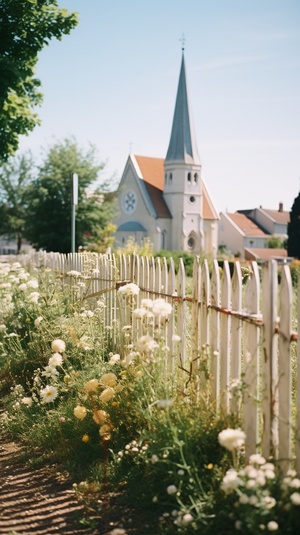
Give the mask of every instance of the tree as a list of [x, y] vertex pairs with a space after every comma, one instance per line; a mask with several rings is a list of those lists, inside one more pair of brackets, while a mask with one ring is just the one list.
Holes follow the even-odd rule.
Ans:
[[17, 150], [19, 136], [30, 133], [39, 122], [38, 115], [33, 111], [35, 106], [42, 103], [42, 94], [40, 90], [41, 82], [34, 76], [38, 58], [38, 54], [54, 37], [60, 40], [63, 34], [68, 34], [78, 23], [77, 14], [58, 7], [57, 0], [0, 0], [0, 160], [4, 161]]
[[295, 198], [290, 214], [290, 221], [288, 225], [288, 239], [287, 244], [288, 256], [294, 257], [300, 259], [300, 194]]
[[26, 202], [27, 206], [26, 217], [26, 235], [29, 241], [35, 248], [64, 253], [70, 252], [71, 246], [71, 178], [73, 173], [78, 173], [78, 204], [76, 208], [75, 243], [77, 249], [98, 241], [107, 224], [111, 221], [114, 211], [114, 193], [110, 192], [107, 183], [103, 183], [101, 187], [93, 191], [91, 187], [95, 182], [104, 165], [96, 162], [96, 149], [91, 145], [87, 150], [81, 149], [73, 138], [67, 138], [62, 142], [58, 142], [50, 148], [44, 162], [39, 169], [38, 177], [33, 181], [27, 191]]
[[20, 252], [25, 230], [25, 216], [27, 208], [26, 203], [26, 195], [29, 185], [32, 181], [33, 167], [32, 154], [29, 152], [15, 158], [10, 158], [0, 169], [0, 235], [4, 235], [11, 239], [17, 239], [17, 251]]

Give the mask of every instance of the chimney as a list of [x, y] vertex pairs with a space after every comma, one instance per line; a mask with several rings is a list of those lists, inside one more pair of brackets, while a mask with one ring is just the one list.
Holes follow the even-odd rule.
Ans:
[[279, 209], [278, 210], [279, 212], [283, 212], [283, 204], [281, 201], [279, 204]]

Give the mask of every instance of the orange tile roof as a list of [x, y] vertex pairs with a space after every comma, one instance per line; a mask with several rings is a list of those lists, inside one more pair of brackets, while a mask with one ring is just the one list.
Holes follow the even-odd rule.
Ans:
[[228, 213], [226, 214], [240, 229], [246, 236], [267, 236], [267, 234], [261, 230], [258, 226], [245, 215], [237, 212], [233, 213]]
[[[164, 186], [164, 159], [160, 158], [148, 157], [138, 155], [134, 155], [140, 169], [144, 182], [149, 185], [154, 187], [154, 189], [147, 187], [148, 192], [151, 198], [157, 212], [160, 217], [172, 217], [163, 198], [159, 199], [158, 192], [154, 192], [156, 187], [162, 193]], [[203, 186], [203, 218], [210, 220], [220, 219], [214, 207], [204, 182], [202, 182]]]
[[264, 260], [269, 260], [277, 258], [286, 258], [287, 256], [287, 250], [283, 249], [269, 248], [245, 248], [245, 258], [249, 260], [255, 260], [259, 259]]
[[286, 211], [273, 210], [269, 209], [262, 208], [263, 211], [276, 222], [278, 223], [285, 224], [289, 223], [290, 219], [290, 213]]
[[138, 164], [142, 174], [143, 179], [150, 184], [158, 189], [163, 190], [164, 182], [164, 159], [158, 158], [139, 156], [135, 155], [135, 158]]

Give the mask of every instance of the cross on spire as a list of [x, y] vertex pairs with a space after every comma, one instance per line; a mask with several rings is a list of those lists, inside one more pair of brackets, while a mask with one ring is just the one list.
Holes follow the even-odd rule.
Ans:
[[182, 46], [182, 51], [184, 51], [185, 47], [185, 42], [186, 40], [184, 34], [182, 34], [182, 37], [178, 40], [181, 42]]

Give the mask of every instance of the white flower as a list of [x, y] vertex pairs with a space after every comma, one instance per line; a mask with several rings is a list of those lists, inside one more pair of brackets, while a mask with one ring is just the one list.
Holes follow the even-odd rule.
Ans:
[[173, 402], [174, 401], [166, 399], [164, 400], [159, 400], [157, 403], [157, 408], [161, 410], [163, 410], [172, 406]]
[[28, 297], [28, 300], [33, 303], [37, 303], [40, 296], [41, 295], [37, 292], [31, 292]]
[[72, 270], [66, 273], [67, 276], [77, 278], [81, 276], [81, 273], [75, 270]]
[[269, 509], [273, 508], [276, 504], [276, 499], [271, 496], [265, 496], [263, 500], [264, 504], [265, 505], [267, 509]]
[[300, 493], [298, 492], [294, 492], [296, 493], [291, 494], [290, 498], [292, 503], [294, 504], [292, 505], [300, 505]]
[[167, 488], [167, 492], [169, 495], [173, 495], [177, 493], [177, 487], [174, 485], [169, 485]]
[[220, 432], [218, 436], [219, 442], [222, 446], [226, 448], [227, 450], [232, 451], [235, 449], [239, 448], [244, 444], [246, 436], [244, 432], [242, 430], [238, 429], [232, 429], [228, 428]]
[[177, 342], [181, 341], [181, 337], [179, 335], [175, 334], [172, 336], [172, 341]]
[[132, 312], [132, 316], [136, 319], [143, 319], [143, 318], [147, 313], [148, 312], [146, 308], [137, 308]]
[[172, 313], [172, 305], [164, 300], [165, 299], [155, 299], [153, 303], [153, 309], [152, 307], [153, 314], [161, 316], [166, 318], [167, 317]]
[[99, 397], [102, 402], [107, 402], [115, 395], [115, 391], [113, 388], [109, 387], [105, 388]]
[[242, 480], [239, 477], [236, 471], [232, 468], [227, 471], [223, 479], [221, 484], [221, 488], [225, 493], [229, 493], [233, 490], [237, 488], [238, 486], [243, 484]]
[[251, 454], [249, 458], [249, 464], [255, 464], [262, 465], [266, 463], [266, 460], [262, 455], [258, 454]]
[[156, 341], [149, 335], [144, 335], [138, 339], [136, 345], [138, 350], [142, 353], [147, 353], [152, 352], [156, 347], [157, 349], [158, 345]]
[[109, 363], [114, 365], [115, 364], [119, 361], [120, 361], [120, 356], [119, 354], [116, 354], [112, 355], [109, 361]]
[[300, 480], [299, 478], [295, 478], [291, 480], [289, 484], [289, 487], [298, 489], [300, 486]]
[[59, 339], [56, 339], [52, 341], [51, 346], [52, 351], [55, 352], [61, 353], [65, 352], [66, 346], [65, 342], [63, 340]]
[[36, 327], [38, 327], [42, 321], [44, 319], [42, 318], [44, 317], [41, 316], [37, 317], [34, 321], [35, 328]]
[[45, 367], [43, 373], [42, 371], [42, 376], [44, 376], [48, 378], [53, 378], [53, 379], [57, 377], [58, 376], [58, 372], [54, 366], [53, 366], [50, 365]]
[[132, 283], [129, 283], [122, 286], [118, 289], [118, 293], [121, 295], [130, 296], [138, 295], [139, 293], [139, 288], [136, 284]]
[[151, 462], [152, 464], [156, 464], [159, 460], [159, 457], [155, 454], [153, 454], [151, 458]]
[[26, 289], [27, 288], [25, 283], [23, 283], [19, 285], [19, 290], [21, 291], [25, 291]]
[[59, 353], [54, 353], [49, 359], [48, 364], [50, 367], [54, 367], [61, 366], [62, 364], [63, 358], [61, 354]]
[[242, 504], [247, 504], [249, 502], [249, 498], [247, 494], [242, 493], [239, 498], [239, 502]]
[[183, 525], [187, 525], [193, 521], [193, 516], [189, 513], [187, 513], [183, 515], [182, 519], [182, 523]]
[[42, 398], [43, 403], [46, 403], [51, 402], [56, 398], [58, 394], [58, 390], [56, 387], [49, 385], [48, 384], [45, 388], [40, 391], [40, 394]]
[[153, 306], [153, 301], [150, 299], [145, 298], [141, 300], [141, 306], [147, 308], [147, 309], [151, 309]]
[[37, 280], [35, 279], [31, 279], [33, 280], [29, 280], [26, 284], [27, 287], [30, 288], [37, 289], [39, 285]]
[[274, 531], [278, 530], [278, 526], [277, 522], [273, 521], [269, 521], [267, 525], [267, 529], [270, 531]]
[[126, 535], [126, 533], [125, 529], [121, 528], [114, 528], [113, 530], [109, 532], [109, 535]]
[[31, 406], [33, 402], [33, 401], [32, 397], [23, 397], [21, 400], [22, 403], [27, 406]]

